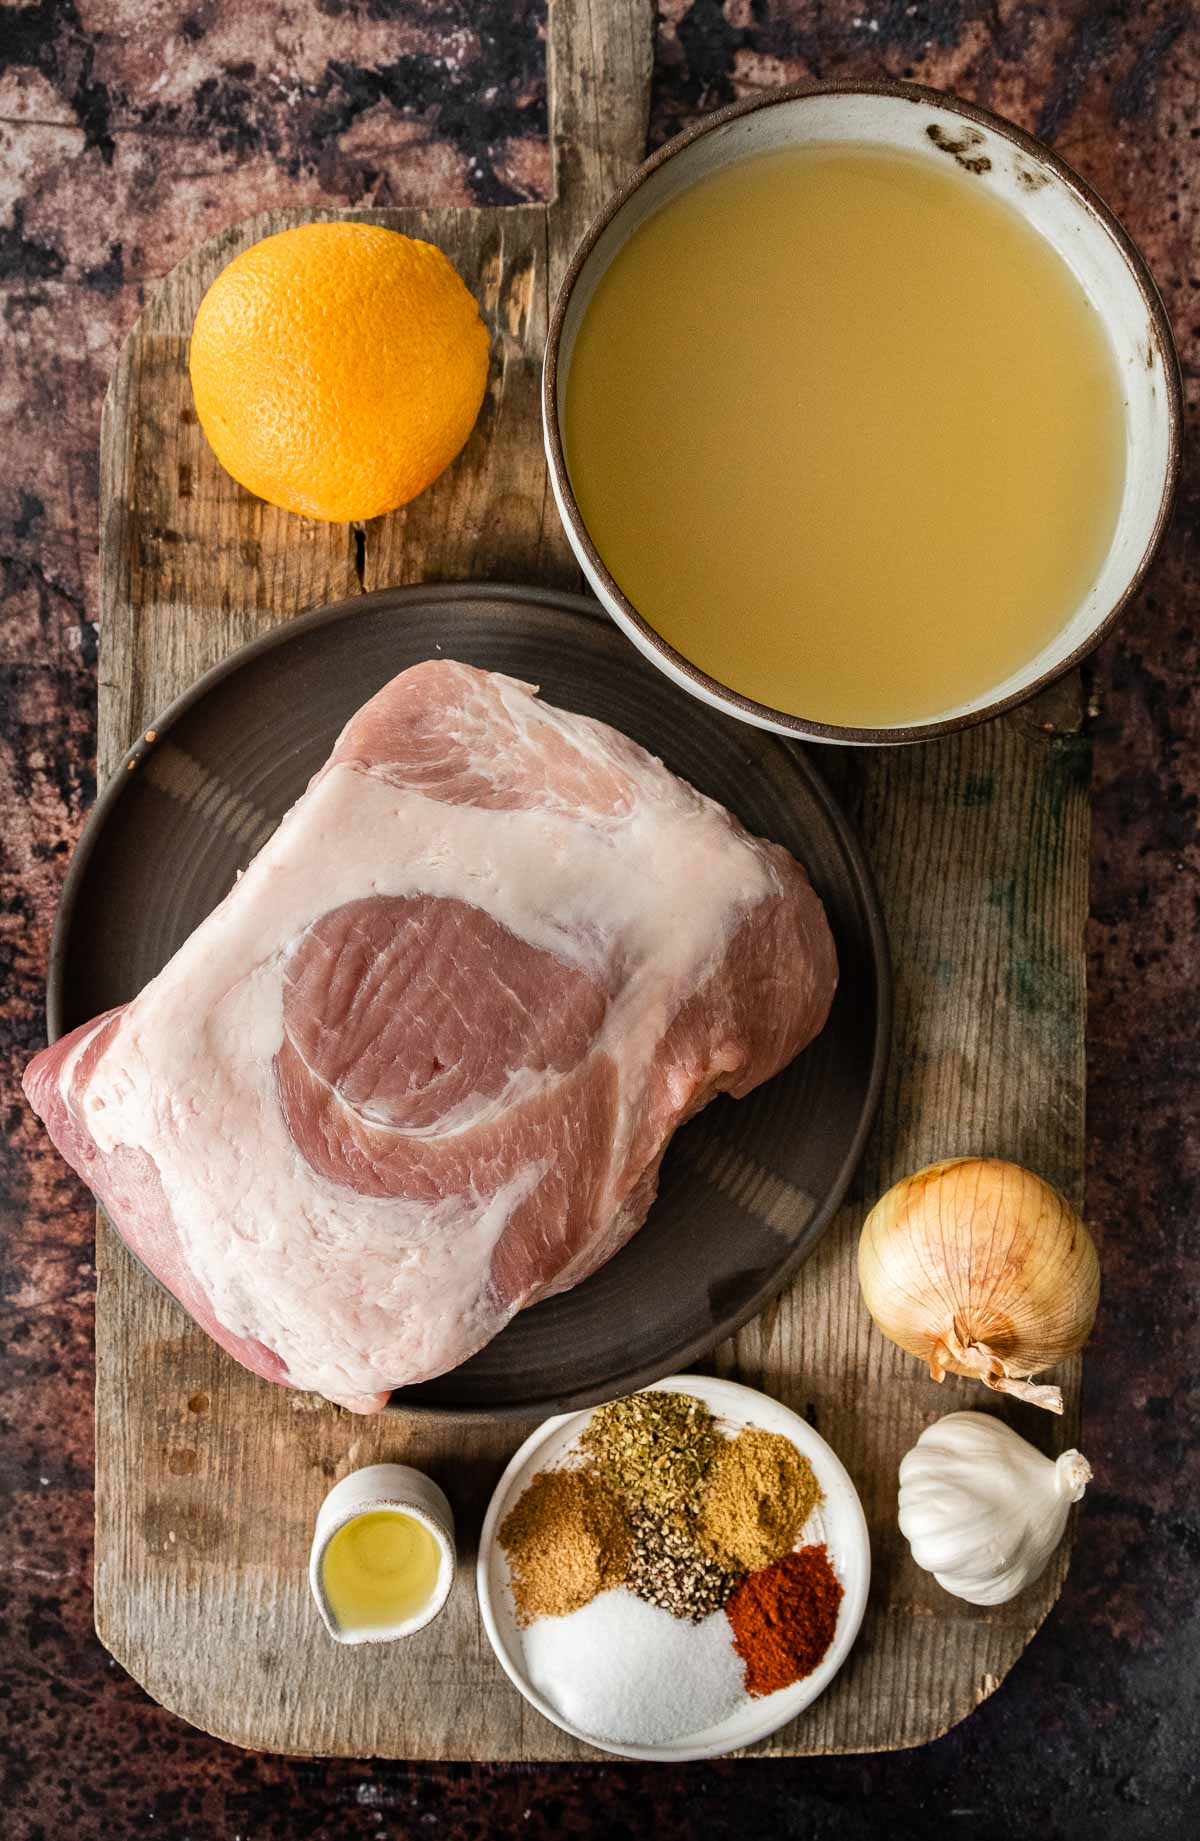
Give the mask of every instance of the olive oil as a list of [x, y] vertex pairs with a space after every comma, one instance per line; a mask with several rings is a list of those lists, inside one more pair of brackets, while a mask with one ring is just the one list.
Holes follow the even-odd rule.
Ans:
[[420, 1519], [399, 1510], [370, 1511], [349, 1521], [333, 1535], [326, 1550], [322, 1568], [322, 1581], [329, 1606], [338, 1624], [346, 1633], [388, 1629], [417, 1615], [433, 1596], [441, 1564], [441, 1552], [435, 1537]]
[[730, 688], [777, 709], [831, 724], [880, 728], [931, 720], [993, 690], [1047, 645], [1089, 589], [1113, 539], [1125, 476], [1125, 421], [1118, 367], [1101, 320], [1066, 262], [1013, 208], [951, 162], [858, 146], [818, 146], [755, 154], [701, 179], [644, 223], [611, 263], [586, 311], [573, 352], [565, 396], [564, 435], [572, 488], [598, 552], [635, 609], [687, 659]]

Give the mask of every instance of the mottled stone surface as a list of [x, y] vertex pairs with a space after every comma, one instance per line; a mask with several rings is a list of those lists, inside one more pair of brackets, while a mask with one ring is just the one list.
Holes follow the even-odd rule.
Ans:
[[11, 1841], [47, 1836], [346, 1837], [417, 1834], [835, 1836], [930, 1834], [1171, 1837], [1196, 1833], [1200, 1454], [1197, 1365], [1200, 1036], [1198, 1026], [1200, 493], [1194, 464], [1200, 325], [1197, 188], [1200, 183], [1200, 20], [1188, 0], [1138, 5], [987, 0], [667, 0], [660, 17], [652, 129], [659, 140], [703, 109], [790, 79], [911, 75], [991, 104], [1047, 137], [1103, 191], [1152, 258], [1183, 352], [1191, 450], [1173, 532], [1151, 584], [1094, 662], [1095, 846], [1090, 955], [1089, 1203], [1101, 1240], [1107, 1290], [1086, 1370], [1083, 1444], [1097, 1471], [1068, 1588], [1051, 1621], [999, 1692], [951, 1735], [920, 1752], [863, 1759], [715, 1765], [674, 1772], [619, 1766], [551, 1769], [295, 1763], [240, 1754], [192, 1731], [148, 1701], [94, 1639], [90, 1604], [91, 1208], [18, 1101], [15, 1074], [42, 1037], [41, 982], [54, 903], [68, 854], [93, 793], [98, 420], [108, 367], [149, 286], [205, 233], [271, 204], [509, 200], [545, 194], [544, 6], [519, 0], [22, 0], [0, 8], [0, 403], [6, 462], [0, 475], [2, 854], [3, 1240], [0, 1255], [0, 1810]]

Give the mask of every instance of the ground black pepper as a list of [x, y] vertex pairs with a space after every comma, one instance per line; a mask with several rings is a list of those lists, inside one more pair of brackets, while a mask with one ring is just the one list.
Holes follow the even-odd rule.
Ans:
[[625, 1584], [641, 1598], [675, 1615], [698, 1621], [723, 1607], [740, 1581], [737, 1575], [726, 1572], [714, 1559], [699, 1552], [689, 1531], [676, 1521], [641, 1509], [630, 1513], [632, 1539]]

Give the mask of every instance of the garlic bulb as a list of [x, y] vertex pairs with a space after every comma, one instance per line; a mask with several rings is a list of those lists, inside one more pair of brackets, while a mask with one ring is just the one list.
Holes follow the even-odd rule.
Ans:
[[931, 1573], [948, 1592], [977, 1605], [1005, 1603], [1041, 1575], [1062, 1537], [1071, 1505], [1080, 1500], [1093, 1472], [1078, 1450], [1065, 1451], [1056, 1461], [1046, 1458], [1000, 1420], [984, 1414], [962, 1411], [948, 1414], [925, 1431], [900, 1464], [899, 1523], [918, 1565]]
[[1099, 1297], [1099, 1269], [1094, 1245], [1084, 1223], [1060, 1194], [1027, 1169], [995, 1159], [962, 1158], [935, 1164], [894, 1185], [875, 1206], [864, 1224], [859, 1249], [859, 1277], [867, 1307], [878, 1326], [900, 1347], [928, 1362], [931, 1375], [940, 1383], [946, 1372], [975, 1377], [991, 1387], [1061, 1414], [1063, 1397], [1058, 1386], [1032, 1385], [1029, 1379], [1081, 1347], [1092, 1330]]

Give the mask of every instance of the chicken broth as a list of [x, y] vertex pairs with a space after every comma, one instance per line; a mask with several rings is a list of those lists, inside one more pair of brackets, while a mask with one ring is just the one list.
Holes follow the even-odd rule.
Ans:
[[706, 176], [651, 217], [616, 255], [586, 310], [573, 350], [565, 395], [564, 436], [572, 488], [596, 549], [635, 610], [685, 658], [731, 689], [785, 712], [832, 724], [881, 728], [930, 720], [996, 688], [1052, 640], [1094, 581], [1113, 537], [1125, 478], [1125, 412], [1115, 358], [1100, 319], [1066, 262], [1014, 209], [948, 162], [857, 146], [812, 146], [757, 154]]

